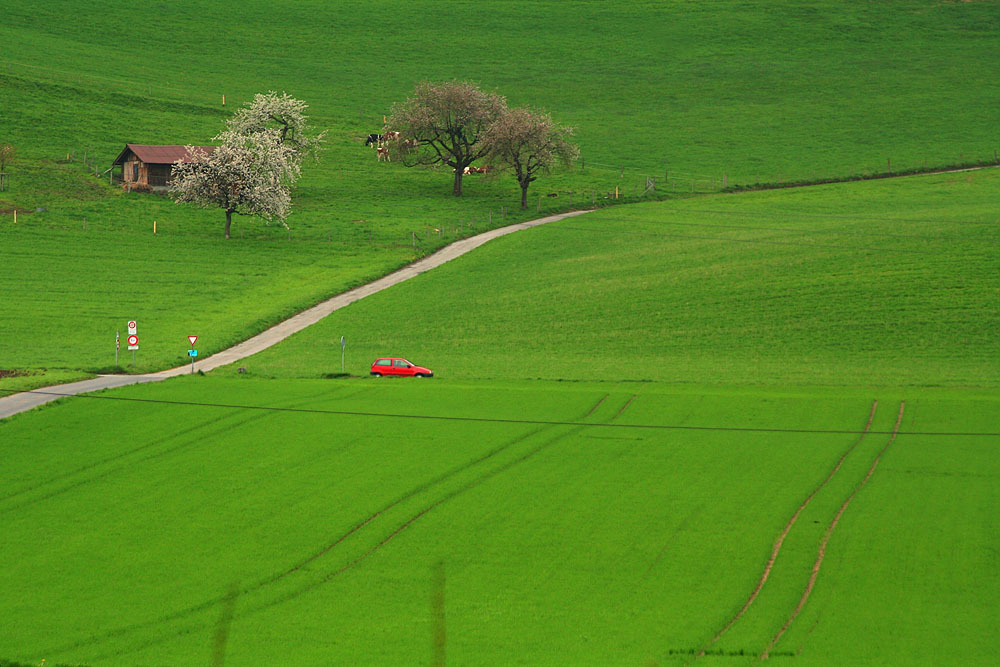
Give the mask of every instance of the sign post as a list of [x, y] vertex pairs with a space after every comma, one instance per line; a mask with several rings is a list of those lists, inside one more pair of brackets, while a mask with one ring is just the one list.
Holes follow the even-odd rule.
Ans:
[[342, 373], [346, 372], [345, 371], [345, 354], [346, 344], [345, 337], [343, 336], [341, 337], [342, 355]]
[[135, 360], [135, 350], [139, 349], [137, 333], [137, 325], [136, 321], [129, 321], [128, 324], [128, 337], [127, 335], [128, 350], [132, 351], [132, 363], [134, 366]]
[[118, 366], [119, 361], [120, 339], [120, 331], [116, 331], [116, 340], [115, 349], [116, 353], [115, 360], [115, 365]]
[[189, 342], [192, 348], [188, 352], [189, 356], [191, 359], [191, 372], [193, 375], [195, 371], [194, 366], [195, 359], [199, 352], [195, 349], [193, 347], [199, 336], [188, 336]]

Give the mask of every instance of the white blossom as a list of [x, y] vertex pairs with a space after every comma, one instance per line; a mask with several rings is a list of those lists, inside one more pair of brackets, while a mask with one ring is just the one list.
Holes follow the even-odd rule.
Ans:
[[188, 157], [174, 163], [170, 192], [176, 201], [192, 203], [204, 208], [221, 208], [226, 212], [225, 237], [229, 239], [232, 214], [249, 215], [284, 222], [291, 209], [291, 188], [299, 177], [302, 156], [318, 150], [323, 134], [311, 138], [306, 132], [305, 117], [300, 113], [307, 105], [288, 96], [256, 95], [254, 101], [227, 122], [228, 128], [213, 139], [220, 144], [209, 154], [193, 146], [187, 146]]

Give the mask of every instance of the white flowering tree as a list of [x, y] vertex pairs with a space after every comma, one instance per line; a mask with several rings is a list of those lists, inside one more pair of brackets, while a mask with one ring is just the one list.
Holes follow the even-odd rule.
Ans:
[[302, 158], [318, 150], [325, 134], [310, 136], [306, 131], [305, 104], [286, 95], [269, 94], [256, 96], [253, 101], [227, 121], [228, 129], [214, 138], [219, 144], [210, 153], [189, 145], [187, 159], [175, 162], [169, 190], [175, 201], [193, 203], [204, 208], [220, 208], [226, 213], [225, 238], [229, 239], [233, 214], [248, 215], [284, 222], [291, 208], [291, 189], [299, 178]]
[[308, 122], [304, 112], [309, 107], [303, 101], [293, 98], [286, 93], [278, 94], [272, 91], [265, 94], [258, 93], [250, 103], [236, 112], [233, 117], [227, 121], [228, 131], [243, 135], [248, 135], [268, 129], [277, 129], [279, 142], [291, 149], [294, 156], [300, 159], [308, 155], [316, 155], [326, 135], [325, 131], [312, 137], [308, 132]]

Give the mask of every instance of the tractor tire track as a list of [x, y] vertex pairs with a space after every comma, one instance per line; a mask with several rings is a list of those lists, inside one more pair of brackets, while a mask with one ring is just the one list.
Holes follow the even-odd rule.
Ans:
[[695, 659], [703, 657], [708, 649], [739, 621], [759, 595], [769, 577], [780, 551], [787, 536], [801, 514], [817, 494], [833, 477], [839, 470], [849, 454], [864, 440], [870, 430], [879, 403], [875, 399], [872, 404], [868, 418], [862, 433], [849, 448], [845, 451], [824, 480], [810, 492], [789, 520], [773, 545], [772, 551], [759, 580], [748, 599], [741, 608], [713, 638], [701, 648]]
[[0, 497], [0, 503], [16, 497], [39, 489], [47, 485], [54, 484], [106, 464], [111, 463], [153, 447], [204, 428], [227, 418], [229, 415], [224, 414], [195, 426], [188, 427], [135, 448], [91, 463], [70, 471], [51, 476], [45, 480], [19, 489]]
[[[401, 524], [385, 538], [373, 547], [344, 566], [332, 572], [319, 581], [291, 594], [258, 606], [254, 610], [262, 610], [282, 603], [320, 586], [352, 568], [379, 550], [421, 518], [439, 506], [476, 487], [490, 479], [533, 457], [540, 452], [563, 439], [581, 431], [584, 427], [575, 427], [544, 442], [520, 456], [496, 468], [487, 471], [454, 490], [448, 493], [415, 514]], [[474, 462], [461, 468], [466, 470], [519, 442], [523, 442], [534, 435], [557, 427], [541, 427], [512, 441]], [[592, 415], [610, 396], [606, 394], [585, 414], [584, 419]], [[292, 569], [286, 574], [291, 574]], [[416, 493], [407, 495], [410, 497]]]
[[[15, 504], [0, 509], [0, 515], [17, 511], [74, 490], [92, 483], [107, 479], [116, 473], [126, 470], [134, 466], [175, 452], [203, 441], [207, 437], [224, 432], [233, 426], [242, 425], [261, 419], [262, 415], [252, 415], [248, 419], [239, 421], [231, 425], [225, 425], [213, 430], [209, 430], [184, 440], [174, 445], [160, 450], [143, 457], [108, 468], [94, 475], [78, 480]], [[157, 444], [175, 439], [171, 437], [165, 439]]]
[[900, 403], [897, 419], [892, 434], [887, 442], [875, 458], [868, 472], [858, 485], [854, 488], [842, 505], [829, 526], [819, 546], [817, 557], [812, 570], [810, 578], [799, 602], [783, 626], [772, 639], [760, 657], [761, 661], [768, 659], [771, 651], [799, 614], [805, 605], [813, 589], [826, 553], [828, 542], [840, 519], [855, 496], [867, 483], [875, 471], [883, 455], [896, 438], [903, 417], [905, 406], [905, 400]]
[[638, 397], [638, 395], [634, 393], [616, 414], [608, 421], [612, 422], [616, 421], [632, 404]]
[[[101, 466], [112, 463], [167, 442], [211, 426], [233, 416], [225, 413], [217, 417], [183, 429], [140, 446], [90, 463], [70, 471], [51, 476], [45, 480], [9, 493], [0, 497], [0, 504], [10, 499], [39, 489], [45, 486], [58, 483]], [[320, 392], [306, 397], [295, 405], [302, 405], [313, 399], [323, 396], [327, 392]], [[1, 514], [7, 509], [0, 509]], [[246, 422], [238, 422], [242, 424]]]
[[[554, 438], [500, 467], [488, 472], [444, 496], [416, 513], [399, 525], [388, 535], [371, 548], [339, 568], [330, 572], [321, 579], [306, 584], [270, 600], [253, 605], [234, 615], [234, 620], [259, 614], [272, 608], [291, 601], [319, 588], [355, 567], [376, 553], [411, 526], [439, 506], [495, 476], [532, 457], [549, 446], [583, 429], [577, 426], [573, 431]], [[95, 661], [117, 657], [143, 650], [172, 641], [179, 637], [211, 627], [215, 621], [208, 620], [194, 622], [157, 638], [149, 640], [124, 650], [116, 650], [94, 656], [90, 659]], [[225, 600], [227, 596], [220, 596], [210, 603], [199, 604], [199, 610], [206, 610]], [[370, 523], [366, 520], [362, 525]]]
[[[350, 537], [396, 506], [423, 492], [433, 488], [547, 429], [556, 428], [551, 426], [541, 426], [519, 436], [487, 452], [483, 455], [451, 469], [405, 492], [341, 534], [320, 549], [281, 572], [259, 580], [240, 590], [240, 597], [245, 599], [247, 595], [261, 590], [299, 571], [333, 550]], [[180, 620], [208, 610], [226, 601], [229, 596], [224, 594], [158, 618], [126, 626], [52, 649], [46, 653], [54, 654], [100, 644], [135, 632]], [[454, 497], [454, 493], [426, 508], [399, 527], [387, 538], [345, 567], [317, 583], [293, 592], [287, 599], [292, 599], [324, 583], [368, 557], [422, 516], [443, 502]], [[132, 652], [163, 643], [179, 635], [206, 627], [212, 623], [198, 622], [161, 638], [152, 640], [132, 649]], [[265, 609], [288, 600], [279, 599], [270, 603], [251, 608], [240, 616]], [[609, 396], [605, 395], [584, 416], [590, 416]]]
[[[490, 451], [485, 455], [451, 470], [414, 488], [394, 499], [332, 540], [322, 548], [297, 562], [285, 570], [260, 580], [240, 589], [239, 594], [241, 599], [302, 569], [312, 562], [317, 560], [382, 515], [401, 503], [418, 494], [439, 484], [469, 468], [496, 455], [542, 430], [538, 428]], [[96, 644], [148, 628], [179, 620], [210, 609], [226, 600], [228, 596], [220, 595], [197, 604], [148, 621], [129, 625], [64, 646], [59, 647], [47, 652], [53, 654]]]

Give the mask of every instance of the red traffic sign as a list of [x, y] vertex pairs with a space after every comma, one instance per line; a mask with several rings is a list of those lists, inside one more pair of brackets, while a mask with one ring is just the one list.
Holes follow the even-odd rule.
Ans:
[[130, 346], [136, 346], [138, 343], [138, 339], [137, 335], [132, 335], [128, 336], [127, 341]]
[[187, 337], [189, 341], [191, 346], [193, 347], [198, 339], [198, 336], [189, 336]]
[[135, 332], [137, 326], [135, 321], [129, 321], [128, 324], [128, 328], [130, 332]]

